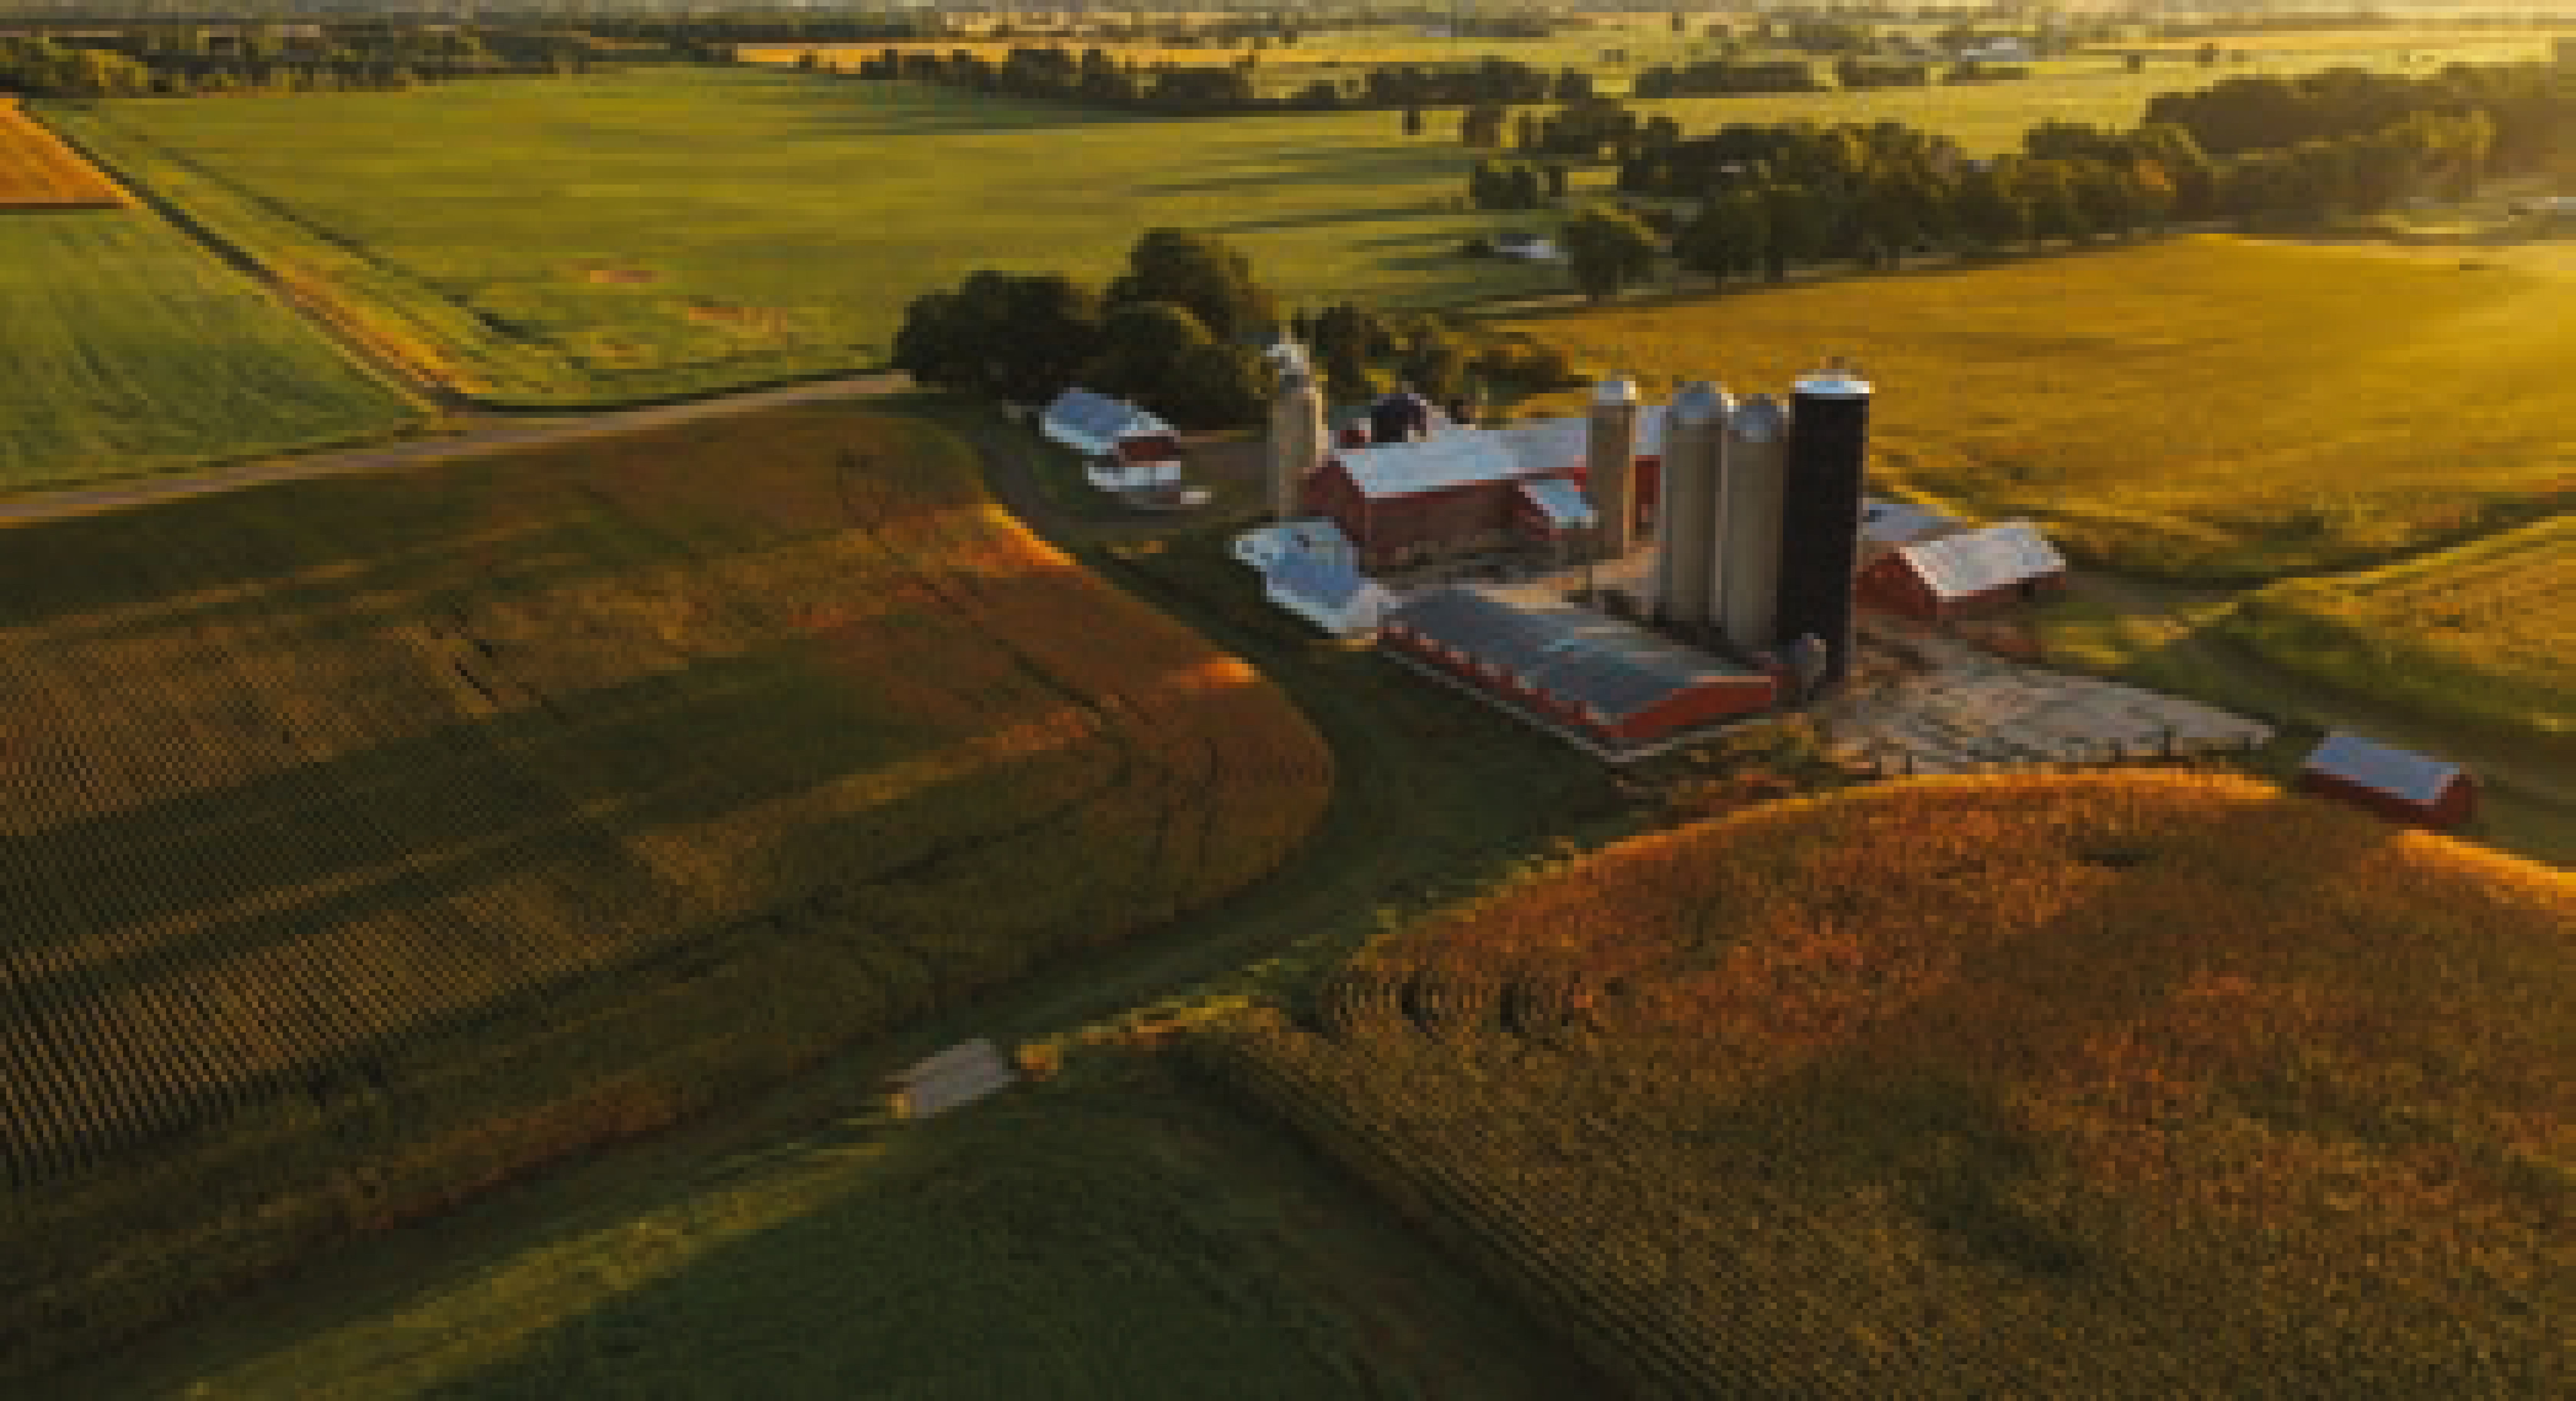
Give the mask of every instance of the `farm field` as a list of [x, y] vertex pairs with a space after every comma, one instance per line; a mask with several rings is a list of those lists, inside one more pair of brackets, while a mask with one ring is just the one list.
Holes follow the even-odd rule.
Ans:
[[0, 300], [9, 310], [0, 338], [0, 492], [166, 474], [219, 460], [283, 452], [389, 433], [418, 417], [419, 405], [350, 361], [333, 343], [244, 276], [141, 210], [0, 215]]
[[127, 200], [117, 187], [25, 113], [14, 98], [0, 97], [0, 213], [125, 207]]
[[2562, 515], [2364, 572], [2283, 581], [2245, 596], [2227, 620], [2226, 632], [2284, 666], [2347, 689], [2376, 694], [2420, 712], [2550, 744], [2558, 753], [2576, 753], [2576, 517]]
[[[316, 95], [293, 104], [110, 102], [53, 117], [117, 168], [370, 324], [375, 334], [488, 400], [545, 406], [625, 402], [877, 363], [911, 297], [982, 267], [1114, 273], [1138, 231], [1160, 223], [1198, 227], [1237, 242], [1290, 303], [1361, 295], [1391, 305], [1444, 305], [1562, 290], [1561, 273], [1502, 260], [1459, 258], [1456, 247], [1510, 217], [1456, 210], [1473, 157], [1445, 120], [1409, 139], [1390, 112], [1167, 120], [889, 83], [845, 81], [747, 69], [672, 69], [545, 82], [455, 84], [416, 94]], [[2014, 145], [2026, 127], [2051, 116], [2127, 123], [2154, 92], [2204, 80], [2179, 69], [2167, 75], [2085, 76], [1973, 89], [1664, 102], [1695, 131], [1726, 121], [1915, 119], [1982, 149]], [[1082, 183], [1030, 179], [1054, 163], [1080, 163]]]
[[0, 1354], [20, 1366], [151, 1321], [195, 1296], [341, 1236], [398, 1222], [584, 1144], [643, 1130], [1077, 947], [1098, 946], [1206, 904], [1267, 872], [1306, 836], [1330, 792], [1331, 755], [1284, 696], [1180, 626], [1119, 596], [1019, 530], [986, 499], [964, 446], [918, 420], [808, 408], [376, 478], [329, 478], [12, 531], [0, 615], [0, 777], [12, 840], [0, 899], [1, 1170], [20, 1195], [0, 1234], [22, 1285], [0, 1309]]
[[1759, 289], [1665, 305], [1576, 311], [1504, 322], [1563, 344], [1582, 364], [1646, 375], [1655, 385], [1704, 376], [1773, 391], [1829, 353], [1850, 353], [1877, 384], [1873, 472], [1884, 485], [1954, 503], [1984, 518], [2036, 518], [2084, 560], [2143, 575], [2241, 584], [2364, 564], [2527, 519], [2576, 488], [2576, 392], [2558, 370], [2576, 351], [2576, 278], [2193, 235], [2175, 241], [1908, 274]]
[[2168, 1397], [2187, 1394], [2549, 1395], [2565, 1390], [2566, 1057], [2576, 879], [2239, 778], [2138, 772], [1918, 780], [1770, 807], [1576, 858], [1388, 937], [1294, 1020], [1275, 1011], [1193, 1039], [1204, 1063], [1376, 1184], [1406, 1215], [1479, 1256], [1493, 1276], [1636, 1394]]

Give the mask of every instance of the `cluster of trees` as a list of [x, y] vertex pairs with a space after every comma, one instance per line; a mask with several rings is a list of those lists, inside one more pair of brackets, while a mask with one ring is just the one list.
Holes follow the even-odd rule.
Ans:
[[1148, 67], [1095, 47], [1076, 54], [1061, 47], [1013, 47], [998, 63], [965, 49], [947, 54], [889, 49], [860, 63], [856, 76], [873, 79], [909, 79], [945, 83], [983, 92], [1072, 100], [1098, 105], [1189, 112], [1228, 111], [1262, 104], [1248, 68], [1234, 65], [1200, 66], [1161, 64]]
[[1567, 195], [1569, 175], [1565, 166], [1501, 159], [1481, 160], [1469, 173], [1469, 199], [1476, 208], [1495, 210], [1530, 210], [1548, 207], [1551, 201]]
[[1576, 383], [1577, 371], [1564, 352], [1523, 333], [1480, 333], [1463, 330], [1427, 313], [1384, 313], [1346, 301], [1291, 317], [1291, 331], [1310, 348], [1329, 397], [1344, 402], [1363, 400], [1377, 392], [1373, 366], [1387, 365], [1396, 378], [1436, 401], [1473, 397], [1480, 386], [1512, 392], [1543, 392]]
[[516, 36], [497, 54], [470, 33], [428, 34], [365, 33], [297, 40], [250, 34], [217, 47], [209, 36], [193, 28], [138, 31], [115, 39], [87, 38], [72, 44], [45, 38], [0, 38], [0, 93], [75, 98], [404, 90], [424, 81], [470, 76], [520, 76], [587, 72], [591, 63], [579, 42], [559, 36]]
[[1261, 351], [1279, 323], [1277, 301], [1254, 277], [1248, 260], [1218, 239], [1186, 230], [1159, 227], [1144, 234], [1130, 252], [1128, 270], [1102, 290], [1067, 275], [976, 271], [954, 290], [931, 292], [911, 302], [893, 345], [892, 363], [924, 383], [980, 393], [1015, 402], [1041, 403], [1074, 384], [1136, 400], [1181, 427], [1214, 427], [1246, 422], [1261, 413], [1270, 382]]
[[1798, 60], [1755, 62], [1709, 60], [1681, 66], [1658, 66], [1641, 71], [1632, 83], [1631, 95], [1640, 98], [1824, 91], [1824, 86], [1808, 63]]
[[2198, 92], [2163, 94], [2151, 99], [2144, 120], [2183, 127], [2211, 154], [2225, 156], [2253, 150], [2292, 147], [2311, 140], [2341, 140], [2383, 131], [2418, 115], [2458, 118], [2482, 113], [2494, 128], [2495, 158], [2501, 168], [2530, 169], [2576, 134], [2576, 77], [2551, 64], [2451, 65], [2434, 74], [2417, 77], [2344, 68], [2294, 77], [2256, 76], [2228, 78]]

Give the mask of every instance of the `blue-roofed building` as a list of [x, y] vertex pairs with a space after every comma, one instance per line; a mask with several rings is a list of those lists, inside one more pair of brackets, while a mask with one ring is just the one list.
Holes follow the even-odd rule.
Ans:
[[2330, 734], [2304, 762], [2296, 785], [2300, 791], [2337, 798], [2399, 821], [2429, 827], [2450, 828], [2467, 821], [2474, 813], [2476, 785], [2473, 776], [2456, 764], [2374, 742], [2354, 734], [2339, 732]]
[[1348, 558], [1318, 553], [1290, 553], [1279, 556], [1263, 572], [1265, 594], [1271, 603], [1337, 636], [1352, 636], [1376, 631], [1394, 598], [1383, 586], [1364, 576]]
[[[1554, 488], [1529, 488], [1553, 480], [1579, 489], [1587, 474], [1587, 418], [1568, 417], [1485, 428], [1445, 426], [1413, 441], [1336, 447], [1306, 485], [1305, 510], [1336, 522], [1371, 567], [1384, 567], [1439, 553], [1554, 539], [1567, 515], [1545, 504], [1560, 497]], [[1666, 417], [1665, 405], [1647, 405], [1637, 412], [1631, 500], [1642, 518], [1654, 509]]]
[[1515, 709], [1570, 728], [1613, 748], [1647, 744], [1721, 719], [1770, 709], [1778, 696], [1778, 677], [1674, 643], [1631, 624], [1570, 605], [1520, 603], [1471, 586], [1448, 586], [1410, 597], [1387, 614], [1378, 634], [1381, 644], [1474, 685]]
[[1064, 390], [1045, 410], [1040, 421], [1041, 432], [1049, 439], [1086, 457], [1086, 476], [1095, 487], [1118, 492], [1177, 488], [1182, 476], [1181, 449], [1176, 432], [1167, 423], [1133, 403], [1078, 388]]

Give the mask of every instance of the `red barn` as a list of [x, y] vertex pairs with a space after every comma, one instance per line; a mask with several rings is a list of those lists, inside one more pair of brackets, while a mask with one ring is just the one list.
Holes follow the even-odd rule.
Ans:
[[2455, 764], [2376, 743], [2355, 735], [2338, 733], [2330, 735], [2306, 760], [2296, 782], [2296, 790], [2349, 802], [2392, 820], [2425, 827], [2447, 829], [2466, 823], [2475, 811], [2476, 787], [2474, 776]]
[[[1490, 429], [1450, 427], [1411, 442], [1333, 449], [1305, 485], [1305, 510], [1333, 520], [1357, 547], [1366, 567], [1386, 567], [1429, 555], [1528, 541], [1544, 542], [1594, 523], [1580, 493], [1547, 484], [1583, 482], [1587, 420], [1570, 417]], [[1655, 500], [1664, 411], [1650, 405], [1638, 414], [1638, 453], [1632, 490], [1642, 529], [1649, 521]]]
[[1570, 606], [1515, 604], [1473, 587], [1451, 586], [1416, 595], [1385, 617], [1378, 641], [1463, 679], [1517, 709], [1551, 720], [1614, 747], [1649, 743], [1720, 719], [1770, 709], [1777, 696], [1776, 677], [1680, 646], [1635, 626]]
[[1854, 591], [1860, 604], [1930, 623], [1990, 610], [2014, 601], [2056, 594], [2064, 591], [2066, 563], [2034, 526], [2016, 522], [1905, 544], [1882, 555], [1861, 570]]

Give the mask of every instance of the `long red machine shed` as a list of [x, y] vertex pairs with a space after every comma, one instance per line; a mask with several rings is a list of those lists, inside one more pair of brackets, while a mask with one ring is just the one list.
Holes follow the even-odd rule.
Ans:
[[2395, 821], [2439, 829], [2458, 827], [2474, 815], [2476, 800], [2475, 777], [2456, 764], [2385, 746], [2355, 735], [2340, 733], [2330, 735], [2306, 760], [2296, 782], [2296, 790], [2351, 803]]
[[1725, 718], [1769, 709], [1776, 701], [1778, 679], [1677, 645], [1625, 623], [1569, 606], [1518, 606], [1471, 587], [1452, 586], [1416, 596], [1387, 616], [1378, 635], [1381, 644], [1431, 664], [1516, 706], [1616, 747], [1648, 743]]
[[1856, 600], [1866, 606], [1929, 623], [1989, 611], [2013, 601], [2053, 595], [2065, 590], [2066, 563], [2035, 528], [2025, 523], [2011, 523], [1907, 544], [1883, 554], [1862, 569], [1855, 585]]

